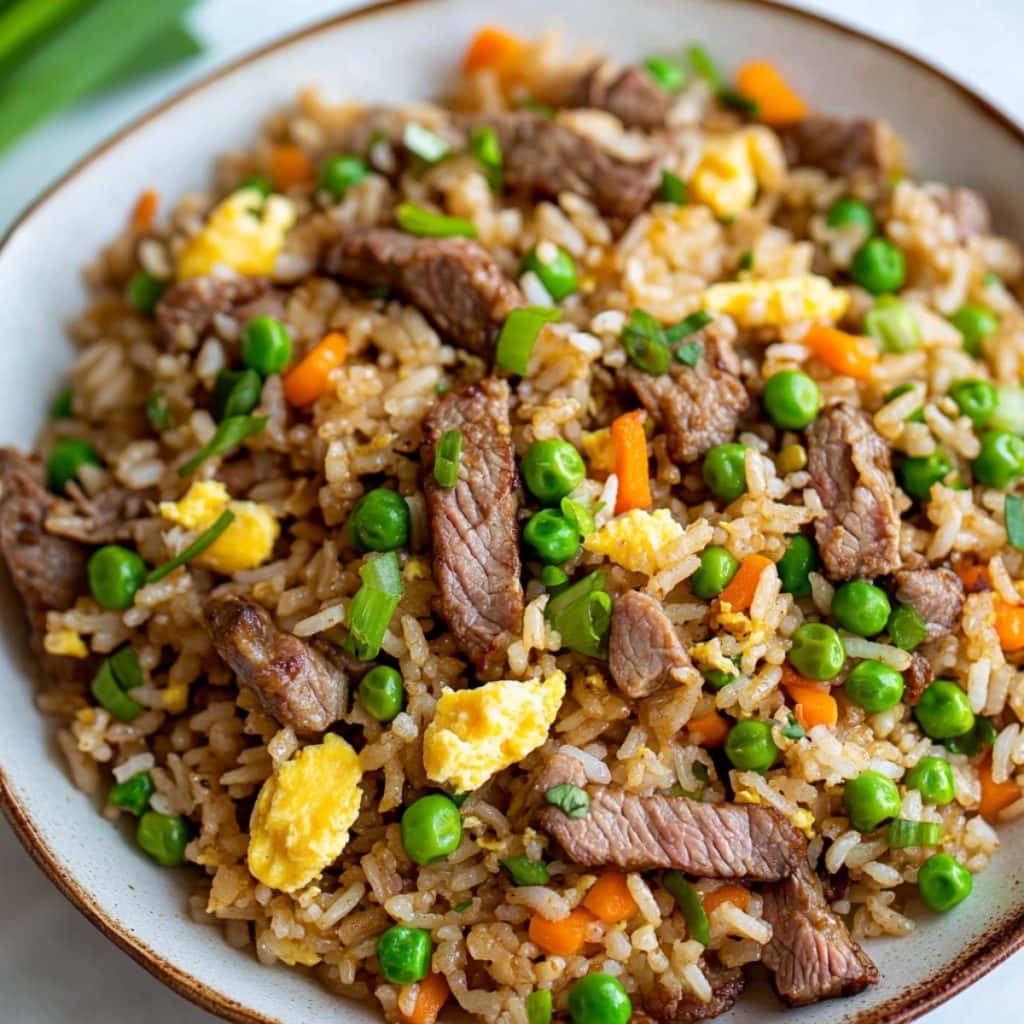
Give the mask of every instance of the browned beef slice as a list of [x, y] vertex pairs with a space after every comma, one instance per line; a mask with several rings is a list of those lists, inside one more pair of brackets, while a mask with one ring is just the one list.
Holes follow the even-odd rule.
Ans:
[[877, 981], [878, 973], [873, 963], [849, 934], [844, 924], [827, 906], [820, 881], [804, 861], [798, 869], [777, 884], [765, 888], [763, 892], [763, 917], [773, 928], [772, 938], [762, 951], [762, 960], [773, 976], [773, 982], [779, 997], [789, 1005], [802, 1005], [837, 996], [854, 994]]
[[984, 198], [975, 190], [964, 187], [953, 187], [944, 192], [939, 204], [952, 216], [956, 230], [958, 241], [967, 241], [976, 236], [991, 233], [991, 218], [988, 206]]
[[860, 170], [866, 170], [885, 175], [898, 169], [902, 162], [902, 144], [887, 122], [872, 119], [836, 117], [824, 114], [813, 114], [804, 120], [777, 127], [789, 164], [796, 166], [809, 166], [818, 168], [829, 174], [846, 176]]
[[700, 360], [695, 368], [673, 361], [668, 373], [656, 377], [632, 366], [622, 371], [619, 379], [636, 394], [648, 413], [667, 434], [669, 456], [677, 463], [690, 463], [703, 456], [714, 445], [731, 441], [743, 416], [751, 405], [749, 395], [739, 376], [739, 360], [730, 342], [710, 327], [703, 332], [703, 349]]
[[154, 316], [160, 338], [169, 347], [174, 347], [180, 331], [187, 328], [190, 346], [213, 330], [218, 315], [224, 315], [243, 324], [256, 315], [267, 313], [279, 316], [283, 309], [280, 294], [274, 291], [269, 280], [263, 277], [230, 277], [198, 276], [186, 279], [170, 287], [163, 295], [155, 307]]
[[713, 991], [709, 1002], [703, 1002], [690, 993], [670, 990], [661, 984], [657, 986], [652, 994], [644, 998], [643, 1005], [647, 1015], [660, 1024], [691, 1024], [716, 1017], [730, 1010], [743, 992], [744, 982], [742, 971], [737, 968], [726, 968], [717, 963], [707, 964], [702, 966]]
[[927, 626], [927, 639], [935, 639], [951, 631], [959, 620], [964, 601], [964, 587], [956, 574], [945, 568], [904, 569], [894, 575], [896, 586], [895, 597], [900, 603], [912, 606]]
[[155, 489], [135, 491], [111, 485], [94, 498], [87, 497], [78, 485], [72, 481], [67, 487], [70, 499], [55, 499], [50, 506], [46, 521], [46, 528], [52, 534], [92, 545], [98, 545], [133, 540], [138, 520], [149, 517], [149, 503], [155, 500]]
[[471, 115], [460, 121], [467, 132], [478, 126], [490, 126], [496, 131], [502, 148], [504, 177], [507, 187], [535, 196], [553, 198], [564, 192], [573, 192], [594, 203], [603, 215], [620, 220], [631, 220], [649, 203], [660, 182], [660, 171], [655, 159], [626, 160], [567, 127], [530, 111], [492, 115]]
[[344, 714], [347, 696], [347, 682], [344, 672], [303, 640], [278, 629], [265, 609], [248, 599], [231, 594], [212, 597], [205, 606], [206, 622], [216, 650], [243, 683], [256, 693], [265, 711], [279, 722], [302, 733], [322, 732]]
[[843, 580], [859, 577], [873, 577], [893, 572], [900, 565], [899, 544], [900, 519], [893, 501], [895, 484], [891, 469], [889, 448], [872, 427], [865, 414], [846, 403], [839, 403], [825, 408], [807, 432], [808, 470], [824, 511], [815, 522], [816, 536], [825, 570], [832, 579]]
[[[517, 474], [509, 422], [509, 389], [506, 381], [487, 378], [460, 391], [450, 392], [440, 400], [425, 420], [422, 458], [425, 491], [434, 548], [434, 573], [439, 591], [439, 608], [463, 650], [468, 652], [481, 674], [492, 675], [503, 666], [508, 645], [521, 628], [524, 600], [520, 577], [521, 569], [517, 523]], [[433, 476], [435, 448], [441, 437], [449, 430], [460, 430], [462, 443], [458, 482], [451, 489], [439, 486]]]
[[645, 69], [636, 67], [618, 68], [610, 62], [599, 61], [578, 78], [569, 92], [567, 106], [605, 110], [619, 118], [626, 127], [647, 130], [654, 130], [664, 126], [668, 114], [674, 103], [672, 95], [658, 85]]
[[501, 327], [510, 312], [524, 302], [518, 287], [507, 278], [484, 247], [474, 241], [461, 238], [420, 238], [393, 228], [370, 228], [351, 232], [327, 252], [325, 264], [329, 273], [367, 286], [386, 287], [418, 307], [447, 338], [467, 350], [489, 357]]
[[915, 652], [911, 657], [911, 662], [908, 668], [903, 672], [904, 684], [904, 690], [903, 699], [906, 704], [915, 705], [919, 702], [924, 691], [934, 679], [934, 671], [928, 659]]
[[610, 626], [609, 668], [613, 679], [621, 691], [632, 700], [648, 696], [667, 683], [673, 669], [690, 665], [690, 660], [662, 606], [656, 599], [639, 591], [630, 591], [616, 600]]

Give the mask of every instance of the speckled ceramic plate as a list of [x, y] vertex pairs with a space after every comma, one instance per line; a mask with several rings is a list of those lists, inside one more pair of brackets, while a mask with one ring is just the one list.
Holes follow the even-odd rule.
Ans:
[[[218, 151], [248, 143], [263, 116], [309, 82], [338, 95], [389, 101], [436, 95], [450, 76], [468, 37], [483, 19], [528, 34], [556, 24], [574, 37], [627, 60], [699, 37], [730, 65], [756, 54], [777, 61], [800, 91], [825, 110], [887, 116], [910, 141], [925, 177], [979, 188], [990, 198], [1001, 231], [1024, 239], [1024, 204], [1018, 199], [1024, 175], [1024, 133], [968, 90], [904, 53], [822, 19], [756, 0], [489, 0], [394, 0], [313, 27], [252, 55], [190, 88], [102, 146], [44, 195], [16, 224], [0, 248], [0, 279], [6, 347], [0, 390], [0, 439], [29, 445], [45, 411], [56, 370], [72, 358], [61, 327], [84, 303], [79, 269], [115, 231], [130, 196], [151, 185], [168, 197], [202, 184]], [[186, 913], [189, 873], [157, 868], [98, 815], [93, 802], [73, 790], [55, 746], [51, 725], [35, 712], [22, 612], [6, 581], [0, 588], [3, 628], [0, 657], [4, 696], [0, 727], [0, 801], [25, 847], [64, 894], [120, 947], [178, 992], [231, 1021], [306, 1024], [311, 1021], [377, 1021], [374, 1009], [341, 1001], [297, 970], [263, 968], [250, 953], [232, 950], [216, 930], [192, 924]], [[1023, 826], [1003, 831], [1004, 847], [987, 872], [976, 879], [974, 897], [950, 916], [923, 918], [912, 937], [869, 944], [883, 976], [880, 984], [857, 998], [826, 1003], [789, 1015], [819, 1024], [909, 1021], [963, 988], [1024, 944], [1024, 830]], [[748, 1023], [781, 1013], [765, 986], [754, 985], [730, 1019]]]

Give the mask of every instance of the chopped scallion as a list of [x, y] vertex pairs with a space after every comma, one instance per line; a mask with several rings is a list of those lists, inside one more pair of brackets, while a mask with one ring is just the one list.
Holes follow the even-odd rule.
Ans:
[[567, 497], [561, 498], [560, 509], [562, 514], [577, 530], [581, 537], [585, 537], [594, 532], [596, 528], [594, 516], [589, 507], [582, 502]]
[[1004, 504], [1004, 516], [1006, 530], [1011, 546], [1018, 550], [1024, 550], [1024, 499], [1016, 495], [1007, 495]]
[[145, 406], [145, 412], [148, 420], [153, 429], [159, 432], [169, 429], [171, 425], [171, 417], [164, 389], [156, 389], [148, 396]]
[[515, 856], [507, 858], [500, 859], [499, 864], [507, 870], [515, 885], [545, 885], [549, 880], [549, 871], [543, 862], [533, 860], [525, 856]]
[[912, 351], [921, 345], [921, 332], [912, 312], [905, 302], [893, 295], [880, 295], [864, 318], [864, 329], [866, 334], [877, 342], [883, 352], [900, 354]]
[[892, 821], [888, 827], [887, 834], [887, 841], [890, 849], [903, 849], [907, 848], [936, 846], [941, 843], [942, 833], [942, 824], [935, 822], [912, 821], [899, 818]]
[[498, 340], [495, 357], [497, 365], [511, 373], [524, 377], [528, 372], [530, 356], [541, 330], [546, 323], [559, 321], [562, 316], [562, 309], [535, 306], [527, 306], [512, 310], [502, 327]]
[[543, 583], [548, 589], [552, 589], [563, 586], [568, 580], [567, 574], [560, 567], [553, 565], [545, 565], [541, 573], [541, 579]]
[[561, 809], [570, 818], [577, 819], [585, 817], [589, 812], [590, 798], [586, 791], [570, 783], [562, 783], [547, 790], [544, 795], [546, 802]]
[[655, 376], [665, 373], [670, 362], [670, 352], [662, 326], [652, 315], [641, 309], [634, 309], [627, 324], [623, 327], [620, 338], [630, 360], [638, 369]]
[[755, 100], [730, 87], [719, 89], [717, 96], [718, 100], [725, 106], [730, 109], [749, 117], [753, 118], [758, 116], [760, 109], [759, 103]]
[[345, 645], [350, 654], [364, 661], [371, 660], [377, 656], [385, 633], [404, 591], [400, 566], [396, 553], [392, 551], [368, 560], [359, 570], [363, 583], [353, 599], [349, 609], [349, 633]]
[[670, 344], [676, 343], [710, 324], [714, 318], [713, 315], [703, 310], [698, 310], [684, 318], [676, 324], [666, 329], [665, 334], [666, 341]]
[[788, 723], [780, 729], [783, 736], [792, 739], [802, 739], [806, 734], [804, 729], [799, 723], [794, 715], [790, 712]]
[[707, 947], [711, 942], [710, 925], [699, 891], [678, 871], [671, 870], [664, 873], [663, 880], [665, 887], [673, 897], [682, 914], [690, 935], [703, 946]]
[[128, 722], [133, 720], [142, 712], [142, 706], [125, 693], [117, 680], [110, 659], [106, 659], [91, 682], [91, 693], [98, 703], [119, 721]]
[[238, 444], [263, 430], [268, 421], [266, 416], [234, 416], [226, 418], [220, 422], [212, 438], [178, 469], [178, 475], [182, 477], [190, 475], [208, 458], [225, 453]]
[[687, 49], [686, 53], [690, 64], [695, 73], [706, 80], [716, 92], [726, 87], [726, 78], [717, 63], [706, 48], [700, 44], [691, 44]]
[[663, 202], [679, 205], [684, 205], [687, 201], [687, 186], [685, 181], [677, 175], [667, 170], [662, 170], [659, 194], [659, 199]]
[[692, 368], [696, 367], [700, 360], [703, 349], [703, 344], [698, 341], [681, 345], [675, 352], [676, 359], [680, 362]]
[[490, 126], [480, 126], [472, 131], [470, 138], [470, 150], [483, 166], [492, 191], [500, 192], [503, 180], [503, 156], [500, 141], [494, 128]]
[[146, 577], [146, 584], [158, 583], [178, 567], [186, 564], [200, 555], [219, 538], [235, 519], [235, 513], [227, 508], [211, 526], [175, 557], [152, 570]]
[[71, 385], [67, 385], [60, 390], [54, 400], [51, 407], [50, 414], [51, 419], [58, 420], [73, 418], [74, 414], [73, 406], [74, 392]]
[[604, 574], [598, 569], [551, 598], [545, 609], [545, 616], [560, 634], [563, 646], [591, 657], [605, 657], [607, 648], [607, 636], [611, 618], [612, 600], [604, 588]]
[[438, 485], [445, 488], [453, 488], [457, 482], [463, 440], [461, 432], [457, 429], [452, 429], [444, 433], [436, 445], [433, 472], [434, 478]]
[[397, 209], [396, 220], [400, 227], [412, 234], [422, 237], [464, 237], [475, 238], [477, 233], [474, 224], [467, 219], [442, 215], [410, 203], [401, 203]]
[[143, 684], [144, 676], [136, 649], [130, 644], [125, 644], [107, 659], [119, 687], [123, 690], [130, 690]]
[[473, 903], [473, 899], [468, 899], [453, 905], [452, 910], [457, 913], [460, 913], [470, 908]]
[[738, 269], [741, 271], [748, 271], [752, 270], [754, 262], [753, 250], [747, 249], [741, 253], [738, 263]]
[[406, 123], [403, 133], [403, 145], [413, 154], [428, 163], [433, 164], [438, 162], [451, 152], [451, 147], [445, 139], [415, 122]]

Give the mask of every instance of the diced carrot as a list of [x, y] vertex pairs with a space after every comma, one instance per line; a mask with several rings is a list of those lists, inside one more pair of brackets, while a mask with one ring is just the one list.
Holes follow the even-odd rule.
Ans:
[[734, 884], [725, 884], [702, 894], [702, 901], [705, 912], [709, 914], [720, 905], [727, 902], [731, 903], [740, 910], [747, 911], [750, 904], [750, 891], [742, 886]]
[[638, 912], [638, 907], [629, 889], [626, 876], [623, 872], [613, 869], [607, 869], [587, 893], [582, 904], [603, 922], [610, 924], [628, 920]]
[[729, 604], [733, 611], [747, 611], [753, 600], [762, 572], [772, 563], [771, 559], [758, 554], [753, 554], [745, 557], [732, 579], [719, 595], [720, 602]]
[[860, 380], [868, 379], [878, 359], [878, 350], [870, 339], [853, 335], [835, 328], [818, 324], [812, 326], [804, 336], [803, 342], [819, 360], [835, 372]]
[[445, 977], [439, 973], [429, 972], [418, 984], [418, 990], [412, 1011], [407, 1014], [399, 1011], [399, 1019], [405, 1024], [434, 1024], [450, 993], [449, 986]]
[[997, 598], [995, 602], [995, 628], [998, 635], [1002, 649], [1006, 652], [1014, 652], [1024, 649], [1024, 605], [1013, 605]]
[[979, 812], [987, 820], [991, 822], [997, 817], [998, 813], [1016, 801], [1021, 795], [1021, 788], [1017, 783], [1009, 779], [1002, 782], [996, 782], [992, 776], [992, 760], [989, 754], [979, 767], [979, 777], [981, 785], [981, 796], [979, 806]]
[[136, 234], [143, 234], [149, 231], [153, 225], [159, 202], [159, 195], [155, 190], [149, 189], [141, 194], [136, 202], [131, 215], [131, 229]]
[[647, 439], [644, 427], [646, 413], [642, 410], [635, 410], [617, 417], [611, 424], [611, 430], [618, 487], [615, 511], [616, 515], [635, 509], [648, 509], [652, 505], [647, 448]]
[[589, 910], [578, 906], [565, 918], [555, 921], [549, 921], [536, 912], [531, 918], [528, 933], [530, 940], [548, 954], [567, 957], [578, 953], [585, 943], [587, 930], [594, 917]]
[[784, 682], [788, 694], [795, 704], [794, 713], [800, 725], [807, 730], [817, 725], [825, 725], [830, 728], [836, 726], [838, 719], [838, 705], [836, 699], [827, 691], [812, 683], [803, 684]]
[[294, 145], [286, 144], [276, 146], [271, 150], [268, 166], [269, 174], [274, 187], [282, 191], [297, 186], [305, 185], [312, 182], [314, 174], [312, 162], [302, 149]]
[[979, 563], [968, 563], [958, 565], [956, 572], [964, 586], [964, 590], [968, 593], [978, 593], [988, 591], [992, 588], [987, 566]]
[[496, 26], [485, 26], [478, 31], [471, 41], [464, 57], [463, 68], [467, 73], [491, 68], [501, 77], [510, 77], [519, 71], [526, 48], [525, 43], [519, 38]]
[[347, 337], [339, 332], [330, 332], [284, 377], [283, 385], [285, 396], [292, 405], [299, 406], [308, 405], [317, 399], [325, 390], [330, 372], [343, 362], [347, 353]]
[[808, 108], [803, 98], [788, 85], [774, 65], [765, 61], [752, 61], [742, 66], [737, 73], [736, 83], [738, 92], [758, 103], [760, 119], [769, 124], [785, 124], [802, 120], [808, 115]]
[[724, 744], [730, 728], [728, 719], [714, 710], [706, 714], [692, 718], [687, 722], [686, 727], [691, 737], [698, 745], [709, 748], [719, 747]]

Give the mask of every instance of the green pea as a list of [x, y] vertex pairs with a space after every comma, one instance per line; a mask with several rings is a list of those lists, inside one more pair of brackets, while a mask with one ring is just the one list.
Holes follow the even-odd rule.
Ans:
[[821, 394], [818, 386], [812, 378], [801, 370], [785, 369], [774, 374], [766, 381], [763, 398], [765, 411], [774, 424], [782, 429], [799, 430], [805, 428], [816, 419], [821, 406]]
[[429, 971], [432, 952], [432, 944], [429, 933], [422, 929], [397, 924], [379, 935], [376, 952], [382, 974], [390, 982], [404, 985], [416, 983], [424, 978]]
[[984, 427], [992, 417], [996, 410], [998, 394], [994, 386], [988, 382], [980, 379], [963, 379], [951, 383], [949, 394], [961, 412], [970, 419], [974, 427], [979, 428]]
[[579, 484], [586, 477], [586, 467], [578, 450], [570, 443], [560, 438], [533, 442], [521, 461], [522, 476], [530, 493], [542, 503], [548, 505], [556, 504]]
[[260, 315], [249, 321], [243, 331], [241, 352], [244, 365], [265, 377], [281, 371], [289, 362], [292, 356], [292, 340], [284, 324], [271, 316]]
[[[886, 393], [883, 398], [884, 404], [888, 404], [897, 398], [913, 389], [913, 385], [909, 382], [905, 382]], [[920, 406], [904, 418], [907, 422], [924, 423], [924, 409]]]
[[895, 646], [907, 651], [912, 651], [924, 640], [927, 633], [927, 627], [915, 609], [909, 605], [897, 604], [892, 613], [886, 627], [890, 639]]
[[809, 538], [801, 534], [795, 534], [790, 539], [789, 545], [776, 565], [782, 586], [782, 591], [797, 597], [809, 597], [811, 593], [810, 574], [820, 569], [820, 562], [814, 542]]
[[436, 793], [419, 798], [404, 811], [401, 820], [401, 836], [405, 852], [413, 862], [422, 866], [444, 858], [458, 848], [462, 834], [462, 824], [458, 808], [450, 798], [442, 794]]
[[[544, 243], [530, 250], [522, 262], [520, 273], [531, 271], [537, 276], [550, 296], [555, 302], [559, 302], [577, 290], [578, 284], [576, 266], [570, 254], [562, 248], [549, 243]], [[541, 254], [548, 258], [544, 261]]]
[[876, 227], [875, 217], [869, 206], [861, 201], [848, 196], [836, 201], [829, 209], [826, 216], [826, 223], [829, 227], [842, 229], [848, 227], [857, 226], [863, 229], [864, 235], [869, 237], [874, 234]]
[[68, 437], [58, 440], [54, 445], [47, 460], [46, 473], [48, 490], [58, 494], [65, 494], [67, 485], [77, 478], [82, 467], [86, 465], [102, 466], [102, 460], [93, 447], [83, 440]]
[[844, 790], [844, 807], [851, 824], [857, 831], [864, 832], [872, 831], [886, 821], [899, 815], [901, 808], [901, 800], [898, 788], [892, 780], [876, 771], [865, 771], [853, 779], [846, 782]]
[[950, 317], [950, 321], [963, 336], [963, 348], [967, 353], [976, 358], [980, 356], [984, 339], [995, 333], [999, 327], [999, 318], [988, 308], [978, 303], [966, 303]]
[[539, 559], [547, 564], [556, 565], [567, 561], [575, 555], [579, 548], [579, 534], [577, 528], [565, 518], [559, 510], [548, 508], [540, 511], [532, 516], [523, 528], [523, 540]]
[[889, 599], [882, 589], [866, 581], [857, 580], [844, 583], [837, 589], [833, 599], [832, 614], [842, 627], [860, 636], [869, 637], [880, 633], [886, 626], [891, 610]]
[[704, 680], [716, 691], [721, 689], [735, 681], [739, 677], [735, 674], [728, 673], [718, 669], [704, 669], [702, 673]]
[[702, 468], [702, 475], [705, 483], [714, 497], [723, 502], [730, 503], [736, 500], [746, 491], [745, 462], [746, 445], [738, 443], [724, 443], [712, 447], [705, 456]]
[[972, 464], [973, 472], [976, 480], [983, 485], [1004, 490], [1014, 483], [1024, 472], [1024, 439], [1014, 434], [998, 430], [989, 430], [981, 437], [981, 451]]
[[323, 164], [320, 174], [320, 184], [336, 199], [341, 199], [350, 187], [364, 180], [367, 174], [367, 167], [363, 160], [354, 155], [341, 155], [330, 159]]
[[921, 501], [929, 500], [932, 487], [943, 480], [954, 468], [951, 460], [943, 452], [937, 451], [926, 456], [908, 457], [904, 459], [898, 470], [899, 483], [903, 490], [910, 496]]
[[582, 977], [573, 984], [569, 994], [569, 1013], [573, 1024], [628, 1024], [632, 1014], [632, 1003], [620, 981], [611, 975], [601, 972], [595, 972]]
[[143, 771], [115, 785], [110, 791], [108, 798], [110, 803], [138, 816], [144, 812], [155, 789], [151, 776], [148, 771]]
[[953, 681], [940, 679], [933, 682], [925, 689], [918, 704], [914, 710], [915, 716], [926, 735], [933, 739], [946, 739], [960, 736], [969, 731], [974, 725], [974, 715], [971, 709], [967, 695], [963, 689]]
[[935, 912], [942, 913], [954, 908], [971, 894], [973, 883], [970, 872], [952, 856], [942, 853], [937, 853], [928, 858], [920, 868], [918, 878], [919, 896], [927, 908]]
[[92, 595], [103, 608], [114, 610], [123, 610], [132, 606], [136, 592], [143, 584], [148, 571], [146, 564], [137, 553], [119, 545], [104, 545], [91, 555], [87, 564], [87, 575]]
[[930, 805], [943, 806], [952, 802], [955, 797], [955, 778], [951, 767], [947, 761], [939, 757], [930, 755], [921, 759], [908, 773], [905, 780], [907, 787], [918, 790], [924, 803]]
[[847, 676], [844, 686], [845, 693], [851, 702], [872, 714], [882, 712], [896, 705], [902, 698], [904, 691], [904, 680], [900, 673], [880, 662], [872, 660], [866, 660], [859, 663]]
[[248, 415], [259, 403], [262, 392], [262, 379], [254, 369], [236, 370], [220, 370], [215, 378], [212, 400], [213, 416], [219, 421], [235, 416]]
[[409, 543], [411, 518], [407, 501], [399, 494], [390, 488], [376, 488], [363, 495], [352, 509], [347, 526], [349, 536], [354, 546], [361, 552], [389, 552], [405, 546]]
[[644, 67], [658, 85], [666, 91], [672, 94], [678, 93], [684, 86], [686, 79], [686, 71], [680, 62], [671, 58], [655, 56], [644, 61]]
[[187, 820], [179, 815], [168, 815], [149, 810], [142, 814], [137, 825], [136, 838], [138, 845], [158, 863], [166, 867], [178, 866], [184, 862], [186, 847], [189, 841], [189, 826]]
[[700, 558], [700, 566], [691, 578], [691, 588], [694, 595], [704, 600], [709, 600], [717, 596], [728, 584], [738, 570], [738, 562], [725, 547], [718, 546], [710, 546], [703, 551]]
[[272, 183], [266, 175], [259, 173], [255, 173], [242, 180], [238, 186], [239, 190], [245, 189], [256, 190], [262, 197], [267, 197], [272, 193], [273, 189]]
[[152, 313], [167, 287], [167, 282], [160, 280], [143, 270], [137, 270], [129, 280], [125, 290], [125, 300], [134, 308], [140, 312], [148, 315]]
[[882, 237], [873, 237], [863, 244], [855, 253], [851, 263], [850, 274], [857, 284], [874, 294], [896, 292], [904, 285], [906, 274], [904, 253], [893, 243]]
[[357, 689], [357, 701], [376, 720], [383, 723], [392, 721], [403, 709], [405, 696], [403, 676], [394, 667], [379, 665], [370, 670], [361, 680]]
[[918, 348], [922, 340], [919, 326], [910, 309], [901, 299], [893, 295], [880, 295], [864, 319], [864, 330], [867, 335], [878, 342], [883, 352], [900, 354], [909, 352]]
[[725, 745], [725, 754], [736, 769], [762, 772], [767, 771], [776, 761], [779, 751], [772, 737], [772, 726], [767, 722], [755, 719], [749, 719], [735, 723], [729, 731]]
[[832, 679], [839, 674], [845, 662], [845, 650], [841, 639], [836, 631], [831, 627], [819, 621], [801, 625], [794, 634], [789, 655], [789, 660], [799, 673], [807, 678], [820, 681]]

